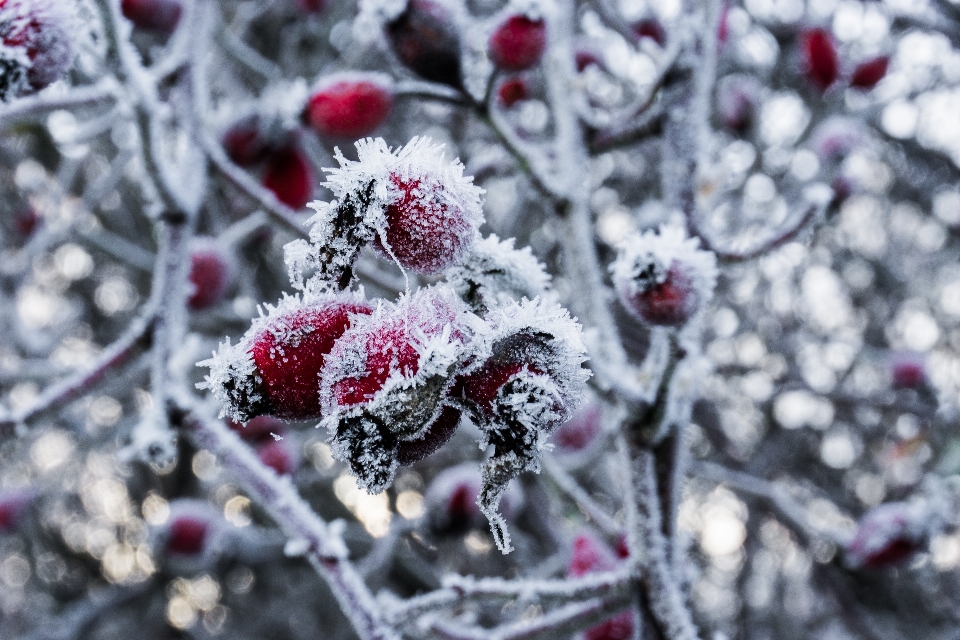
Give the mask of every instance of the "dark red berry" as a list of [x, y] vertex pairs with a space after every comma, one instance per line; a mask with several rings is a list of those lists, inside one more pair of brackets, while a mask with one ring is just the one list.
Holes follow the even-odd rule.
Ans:
[[660, 21], [652, 17], [639, 20], [632, 25], [632, 30], [638, 40], [645, 38], [649, 38], [653, 40], [662, 48], [666, 43], [667, 37], [666, 31]]
[[818, 28], [807, 30], [802, 36], [802, 46], [805, 76], [822, 92], [829, 88], [837, 79], [839, 75], [839, 62], [835, 44], [829, 32], [823, 29]]
[[11, 532], [18, 528], [22, 521], [23, 517], [33, 500], [35, 494], [25, 489], [7, 489], [0, 493], [0, 533]]
[[566, 422], [558, 428], [554, 434], [555, 452], [559, 454], [574, 454], [584, 450], [597, 441], [597, 436], [602, 432], [602, 406], [597, 402], [591, 402], [584, 405]]
[[327, 0], [296, 0], [296, 3], [299, 9], [305, 13], [320, 13], [327, 7]]
[[204, 550], [204, 544], [207, 538], [209, 530], [209, 523], [197, 517], [183, 515], [172, 520], [169, 526], [165, 549], [171, 554], [186, 555], [198, 555]]
[[257, 116], [250, 116], [239, 121], [230, 127], [223, 135], [223, 146], [228, 155], [233, 162], [243, 167], [249, 167], [266, 159], [271, 151], [271, 144], [261, 130]]
[[415, 73], [425, 79], [459, 88], [462, 84], [460, 59], [461, 55], [459, 33], [452, 16], [444, 6], [429, 0], [410, 0], [405, 10], [385, 27], [392, 48], [401, 62]]
[[279, 475], [290, 475], [297, 466], [296, 454], [286, 440], [276, 440], [272, 439], [265, 442], [256, 448], [257, 456], [264, 465], [272, 469]]
[[523, 79], [518, 77], [514, 77], [502, 83], [499, 87], [497, 93], [499, 100], [504, 107], [509, 108], [518, 102], [528, 99], [529, 95], [529, 88], [527, 82]]
[[321, 135], [338, 138], [360, 138], [371, 133], [385, 121], [391, 112], [393, 101], [392, 93], [384, 83], [363, 79], [344, 78], [327, 83], [313, 94], [309, 100], [306, 111], [307, 122]]
[[925, 537], [924, 522], [929, 516], [916, 513], [910, 504], [903, 502], [891, 502], [871, 509], [860, 519], [854, 538], [846, 547], [847, 558], [854, 565], [860, 567], [880, 568], [900, 564], [919, 550]]
[[625, 610], [606, 621], [585, 631], [583, 636], [585, 640], [629, 640], [634, 637], [635, 621], [635, 616], [633, 610]]
[[229, 419], [227, 423], [230, 429], [237, 433], [243, 440], [253, 443], [259, 443], [273, 440], [272, 434], [282, 435], [287, 430], [287, 424], [281, 420], [271, 416], [259, 416], [252, 419], [245, 425]]
[[396, 259], [401, 266], [428, 275], [442, 272], [457, 261], [465, 249], [474, 239], [474, 222], [460, 203], [447, 197], [446, 186], [429, 176], [406, 178], [394, 173], [389, 178], [396, 192], [385, 212], [387, 226], [385, 234], [389, 252], [378, 237], [374, 245], [387, 257]]
[[636, 315], [650, 324], [661, 326], [681, 326], [687, 322], [701, 306], [699, 296], [693, 285], [692, 278], [679, 263], [673, 262], [663, 282], [651, 286], [645, 290], [621, 298]]
[[319, 393], [321, 372], [327, 355], [333, 347], [336, 340], [350, 327], [352, 315], [369, 314], [371, 310], [367, 305], [356, 302], [332, 302], [300, 308], [271, 318], [254, 335], [250, 349], [260, 382], [260, 390], [266, 410], [262, 412], [287, 420], [304, 420], [322, 416]]
[[23, 238], [29, 238], [42, 222], [42, 217], [32, 207], [28, 207], [21, 210], [15, 215], [13, 223], [15, 231]]
[[725, 44], [729, 37], [729, 13], [730, 9], [729, 5], [725, 3], [722, 8], [718, 24], [717, 36], [718, 42], [721, 45]]
[[717, 115], [725, 127], [739, 133], [744, 133], [752, 126], [760, 99], [761, 88], [754, 78], [743, 75], [732, 75], [724, 78], [719, 84], [717, 90]]
[[200, 310], [208, 308], [223, 300], [231, 284], [233, 277], [233, 266], [230, 259], [218, 245], [211, 241], [201, 243], [191, 252], [191, 266], [189, 274], [189, 280], [193, 289], [188, 301], [188, 305], [191, 309]]
[[313, 193], [313, 172], [307, 160], [300, 151], [292, 147], [286, 147], [271, 155], [267, 162], [263, 178], [263, 185], [273, 193], [279, 201], [294, 209], [303, 209]]
[[[69, 11], [55, 3], [36, 3], [23, 0], [7, 0], [0, 4], [0, 44], [4, 45], [0, 56], [0, 99], [4, 100], [36, 92], [50, 85], [66, 72], [73, 58], [73, 48], [71, 40]], [[22, 57], [25, 53], [26, 61]]]
[[589, 66], [593, 65], [602, 66], [603, 57], [602, 52], [599, 48], [588, 44], [582, 44], [576, 48], [575, 55], [575, 63], [577, 71], [581, 73], [586, 70]]
[[613, 570], [616, 566], [616, 559], [607, 545], [595, 535], [589, 532], [581, 532], [573, 541], [571, 557], [567, 572], [568, 576], [579, 577], [590, 573]]
[[926, 369], [922, 360], [920, 357], [908, 354], [901, 354], [896, 356], [891, 366], [891, 370], [892, 386], [896, 389], [914, 389], [919, 388], [925, 385], [927, 381]]
[[121, 0], [121, 13], [138, 28], [167, 33], [174, 31], [180, 19], [183, 8], [180, 0]]
[[854, 88], [869, 90], [875, 87], [885, 76], [887, 72], [889, 64], [889, 58], [886, 56], [881, 56], [859, 64], [855, 69], [851, 78], [850, 86]]
[[524, 15], [514, 15], [505, 20], [492, 34], [489, 41], [489, 50], [492, 61], [501, 68], [510, 71], [518, 71], [530, 68], [539, 62], [546, 48], [546, 23], [541, 19], [532, 19]]
[[400, 465], [407, 466], [419, 461], [431, 455], [450, 440], [460, 424], [461, 413], [459, 409], [446, 405], [441, 408], [440, 413], [429, 426], [421, 438], [412, 440], [401, 440], [398, 444], [396, 452], [397, 460]]

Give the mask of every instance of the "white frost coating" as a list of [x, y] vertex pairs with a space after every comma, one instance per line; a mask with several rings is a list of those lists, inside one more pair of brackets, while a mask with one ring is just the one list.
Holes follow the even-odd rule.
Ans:
[[273, 121], [285, 131], [291, 131], [296, 130], [302, 125], [301, 116], [310, 93], [306, 80], [302, 78], [297, 78], [291, 81], [278, 81], [267, 86], [260, 97], [258, 113], [264, 121]]
[[548, 291], [550, 284], [550, 277], [528, 246], [518, 250], [514, 247], [515, 239], [511, 238], [502, 241], [495, 235], [491, 235], [475, 243], [459, 264], [448, 271], [447, 279], [461, 297], [475, 308], [482, 307], [486, 308], [504, 305], [517, 298], [541, 298], [553, 302], [553, 293]]
[[[350, 304], [364, 303], [365, 299], [362, 288], [354, 292], [347, 291], [336, 294], [307, 292], [301, 295], [286, 295], [275, 305], [266, 304], [258, 308], [259, 313], [238, 343], [233, 344], [228, 336], [211, 358], [197, 363], [201, 367], [207, 367], [211, 370], [203, 382], [197, 384], [197, 389], [209, 389], [222, 406], [219, 417], [228, 417], [237, 422], [244, 423], [251, 418], [240, 403], [241, 397], [248, 404], [255, 404], [263, 399], [259, 391], [261, 380], [252, 356], [253, 339], [262, 330], [268, 328], [275, 333], [283, 324], [273, 323], [277, 318], [308, 307], [336, 302]], [[297, 344], [297, 335], [277, 335], [277, 342], [283, 344]]]
[[310, 90], [311, 96], [326, 90], [339, 83], [367, 83], [372, 84], [388, 92], [393, 92], [394, 83], [393, 78], [387, 74], [373, 71], [364, 71], [346, 70], [322, 76], [317, 79]]
[[860, 567], [871, 563], [873, 558], [883, 553], [899, 542], [919, 547], [930, 535], [932, 529], [938, 529], [941, 522], [926, 500], [919, 499], [908, 502], [894, 502], [883, 504], [867, 512], [859, 522], [856, 534], [846, 549], [848, 562], [855, 567]]
[[510, 0], [503, 12], [506, 15], [511, 15], [522, 14], [532, 20], [543, 20], [552, 17], [556, 12], [556, 3], [552, 0]]
[[631, 234], [620, 243], [618, 257], [611, 267], [614, 284], [621, 294], [630, 297], [640, 294], [665, 281], [669, 270], [675, 263], [683, 265], [687, 274], [691, 279], [702, 309], [712, 296], [718, 276], [715, 253], [699, 249], [700, 239], [687, 237], [685, 230], [677, 226], [662, 225], [657, 232], [649, 231]]

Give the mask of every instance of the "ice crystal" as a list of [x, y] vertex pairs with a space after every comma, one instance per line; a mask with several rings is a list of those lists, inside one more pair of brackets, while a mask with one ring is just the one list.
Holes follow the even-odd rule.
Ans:
[[547, 291], [550, 285], [550, 277], [528, 247], [515, 250], [513, 237], [502, 241], [495, 235], [491, 235], [477, 242], [458, 265], [452, 268], [447, 274], [447, 279], [461, 297], [478, 313], [483, 313], [489, 308], [503, 305], [512, 300], [523, 298], [547, 297]]

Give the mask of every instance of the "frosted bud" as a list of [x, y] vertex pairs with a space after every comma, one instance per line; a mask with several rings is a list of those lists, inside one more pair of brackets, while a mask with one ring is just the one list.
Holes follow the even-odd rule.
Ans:
[[495, 235], [491, 235], [475, 243], [472, 248], [455, 267], [448, 272], [447, 279], [459, 295], [476, 313], [485, 313], [487, 309], [504, 304], [514, 299], [525, 298], [532, 299], [538, 296], [545, 296], [550, 284], [550, 277], [528, 247], [514, 249], [514, 239], [501, 240]]
[[648, 324], [660, 326], [681, 327], [706, 306], [712, 296], [717, 276], [716, 259], [714, 253], [698, 249], [699, 240], [687, 237], [685, 231], [678, 227], [662, 226], [657, 234], [649, 230], [641, 234], [633, 234], [622, 242], [618, 257], [611, 268], [614, 284], [621, 302], [632, 315]]

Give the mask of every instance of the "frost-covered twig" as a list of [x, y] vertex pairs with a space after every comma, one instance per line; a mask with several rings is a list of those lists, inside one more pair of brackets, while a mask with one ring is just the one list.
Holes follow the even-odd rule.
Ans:
[[592, 599], [568, 605], [535, 618], [521, 620], [491, 629], [466, 628], [444, 621], [435, 621], [431, 628], [435, 635], [446, 640], [520, 640], [555, 639], [593, 626], [628, 606], [630, 602], [630, 598], [621, 596], [602, 599]]
[[118, 92], [116, 81], [112, 78], [106, 78], [93, 85], [72, 88], [66, 93], [45, 92], [37, 95], [21, 98], [0, 110], [0, 128], [25, 119], [36, 119], [50, 112], [62, 109], [72, 109], [80, 107], [96, 105], [107, 102], [111, 98], [115, 98]]
[[181, 421], [196, 445], [214, 453], [223, 467], [234, 475], [237, 481], [276, 521], [292, 541], [302, 541], [303, 554], [328, 585], [361, 640], [395, 640], [399, 637], [383, 619], [381, 610], [347, 556], [348, 552], [340, 536], [301, 498], [288, 478], [279, 476], [259, 460], [254, 452], [221, 422], [205, 417], [205, 411], [185, 393], [176, 398], [183, 413]]
[[700, 233], [699, 236], [705, 248], [714, 252], [720, 261], [730, 263], [744, 262], [758, 258], [791, 241], [795, 238], [816, 220], [825, 207], [817, 204], [810, 204], [803, 215], [799, 216], [795, 221], [784, 228], [775, 232], [771, 238], [764, 240], [749, 248], [735, 251], [719, 248], [708, 239], [706, 235]]
[[623, 533], [622, 527], [598, 504], [590, 496], [577, 482], [574, 478], [547, 456], [542, 463], [543, 468], [554, 483], [573, 500], [604, 534], [615, 538]]
[[625, 571], [613, 571], [588, 574], [576, 579], [550, 580], [506, 580], [498, 578], [475, 579], [468, 576], [449, 576], [444, 579], [444, 588], [424, 595], [411, 598], [395, 605], [385, 617], [394, 624], [402, 625], [428, 613], [450, 609], [464, 602], [492, 600], [513, 600], [526, 601], [553, 600], [565, 602], [601, 597], [619, 597], [630, 591], [635, 576]]
[[398, 81], [394, 88], [394, 94], [398, 97], [425, 98], [447, 102], [458, 105], [465, 105], [468, 101], [464, 93], [446, 85], [420, 80], [408, 80]]

